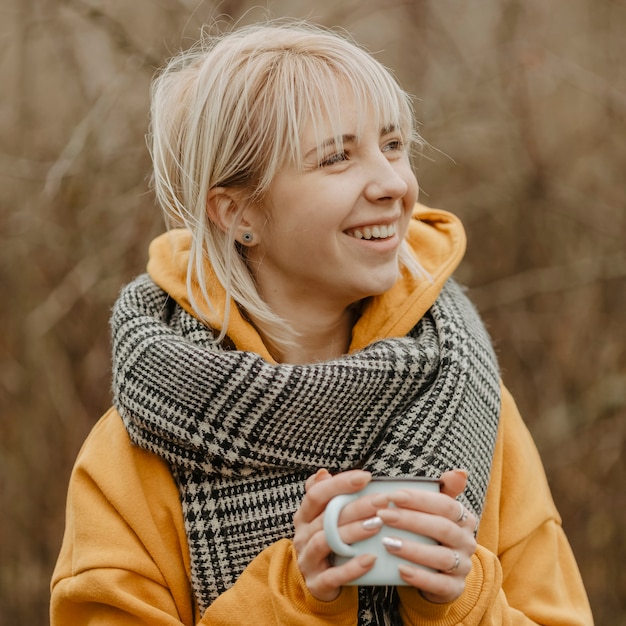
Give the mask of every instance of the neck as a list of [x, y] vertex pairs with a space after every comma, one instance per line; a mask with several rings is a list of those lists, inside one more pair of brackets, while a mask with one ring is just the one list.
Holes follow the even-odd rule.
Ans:
[[299, 315], [294, 315], [293, 309], [287, 320], [296, 333], [293, 345], [279, 348], [269, 348], [277, 362], [297, 364], [311, 363], [329, 360], [347, 353], [351, 342], [352, 330], [359, 308], [357, 304], [336, 312], [327, 312], [316, 310], [301, 311]]

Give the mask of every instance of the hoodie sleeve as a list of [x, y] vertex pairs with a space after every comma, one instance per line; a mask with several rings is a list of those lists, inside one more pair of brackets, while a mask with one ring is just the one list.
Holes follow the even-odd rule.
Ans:
[[323, 602], [310, 595], [297, 565], [297, 557], [291, 541], [282, 539], [262, 552], [248, 567], [230, 590], [221, 595], [207, 610], [200, 624], [208, 626], [236, 626], [246, 624], [264, 624], [263, 616], [271, 617], [267, 623], [288, 626], [356, 626], [358, 610], [358, 592], [356, 587], [345, 587], [337, 599], [331, 602]]
[[467, 626], [528, 626], [539, 624], [546, 626], [592, 626], [593, 619], [577, 564], [561, 525], [561, 520], [553, 501], [538, 452], [509, 392], [502, 388], [502, 412], [486, 505], [477, 539], [479, 546], [472, 560], [472, 569], [466, 580], [465, 592], [454, 602], [440, 605], [429, 603], [412, 588], [400, 588], [401, 608], [404, 624], [450, 626], [460, 624]]
[[190, 626], [200, 624], [204, 626], [291, 625], [323, 626], [327, 624], [356, 625], [358, 599], [354, 591], [346, 590], [334, 602], [322, 603], [310, 595], [299, 572], [292, 543], [284, 538], [257, 556], [231, 589], [221, 595], [202, 617], [198, 614], [191, 588], [188, 550], [178, 492], [167, 465], [155, 456], [131, 445], [118, 414], [112, 409], [96, 425], [79, 454], [70, 480], [64, 538], [51, 583], [50, 626], [85, 624], [96, 626]]

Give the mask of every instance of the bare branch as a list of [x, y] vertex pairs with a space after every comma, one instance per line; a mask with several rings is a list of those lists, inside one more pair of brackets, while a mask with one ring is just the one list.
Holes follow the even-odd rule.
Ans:
[[583, 259], [579, 261], [566, 265], [534, 269], [501, 279], [483, 286], [471, 288], [470, 293], [472, 299], [481, 311], [491, 310], [540, 295], [568, 291], [591, 283], [626, 277], [626, 256], [622, 253], [611, 256]]
[[49, 293], [47, 298], [26, 317], [25, 325], [29, 335], [33, 337], [40, 337], [44, 335], [62, 319], [67, 315], [73, 305], [89, 291], [97, 281], [101, 270], [101, 258], [92, 256], [83, 258], [66, 274], [61, 282]]
[[127, 31], [119, 21], [98, 8], [88, 4], [82, 0], [62, 0], [62, 3], [74, 10], [85, 18], [93, 23], [103, 30], [107, 32], [113, 42], [117, 45], [118, 49], [137, 60], [139, 64], [145, 67], [155, 68], [161, 65], [162, 59], [154, 56], [138, 47], [132, 40]]

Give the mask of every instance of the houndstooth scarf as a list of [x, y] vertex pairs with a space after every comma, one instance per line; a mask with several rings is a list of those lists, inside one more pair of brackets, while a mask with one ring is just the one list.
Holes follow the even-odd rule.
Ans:
[[[254, 353], [215, 347], [213, 332], [181, 308], [145, 274], [123, 289], [112, 316], [114, 402], [134, 443], [162, 457], [170, 465], [180, 491], [192, 566], [192, 585], [201, 611], [232, 585], [257, 554], [278, 539], [293, 536], [292, 517], [303, 497], [305, 478], [322, 466], [334, 473], [360, 466], [378, 475], [438, 475], [449, 468], [462, 467], [469, 471], [468, 486], [461, 499], [479, 517], [481, 513], [489, 477], [500, 406], [499, 375], [490, 340], [473, 306], [454, 282], [449, 280], [431, 309], [406, 337], [381, 340], [356, 353], [330, 361], [308, 365], [270, 364]], [[359, 624], [399, 624], [397, 592], [392, 588], [360, 588]]]

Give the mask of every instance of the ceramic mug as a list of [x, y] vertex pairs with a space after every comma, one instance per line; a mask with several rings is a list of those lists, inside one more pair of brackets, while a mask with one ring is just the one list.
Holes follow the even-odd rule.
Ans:
[[375, 535], [350, 545], [343, 542], [339, 534], [338, 521], [342, 509], [349, 503], [365, 495], [388, 493], [399, 490], [409, 490], [413, 489], [440, 492], [440, 479], [421, 477], [375, 477], [363, 489], [356, 493], [340, 495], [333, 498], [326, 507], [323, 521], [325, 537], [335, 556], [333, 561], [337, 565], [343, 564], [355, 556], [371, 553], [377, 557], [374, 567], [362, 576], [347, 584], [369, 586], [397, 586], [406, 585], [399, 574], [398, 566], [407, 563], [405, 559], [388, 552], [381, 540], [387, 536], [429, 544], [436, 544], [435, 540], [405, 530], [383, 526]]

